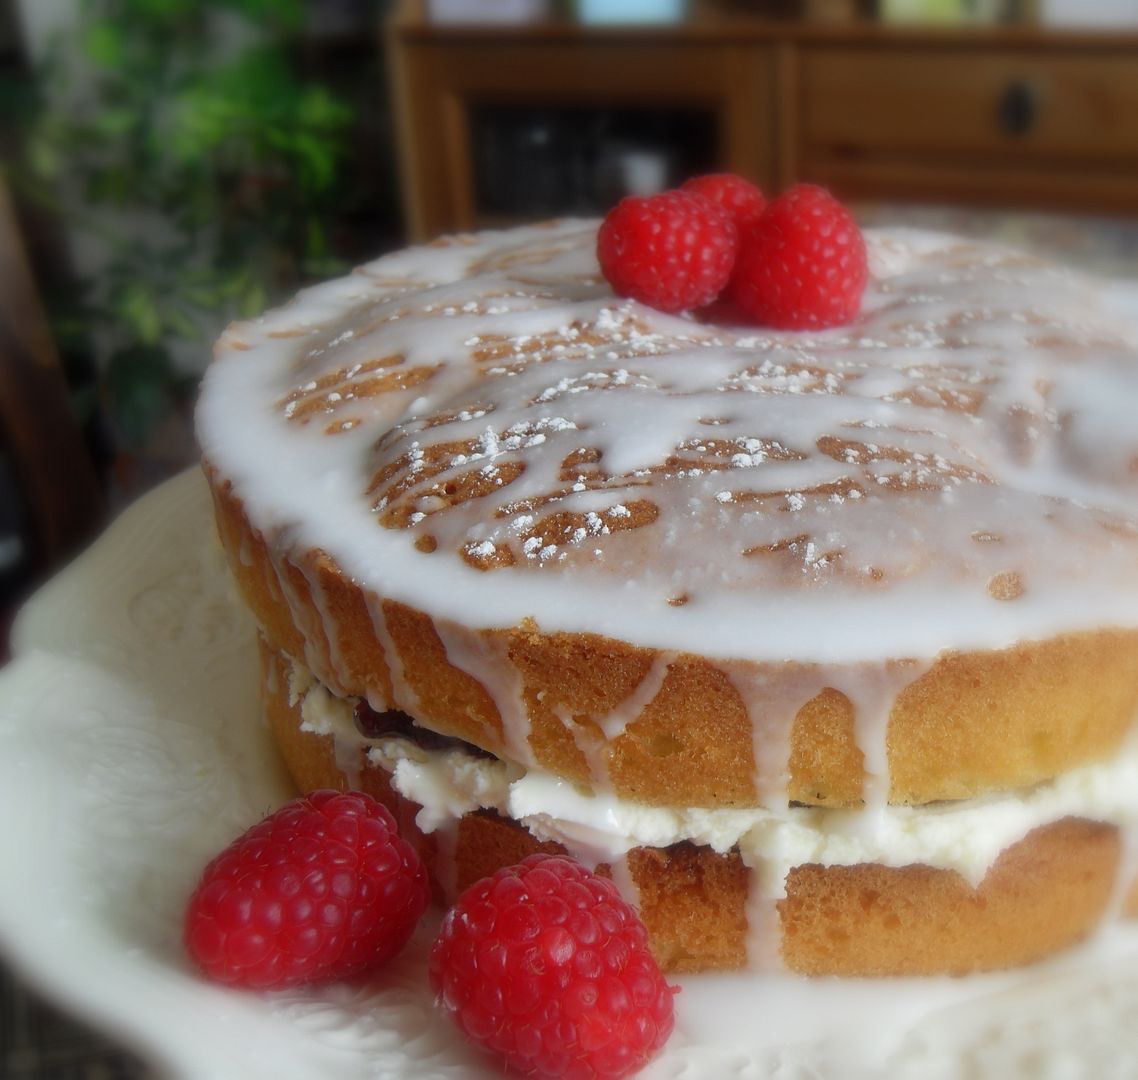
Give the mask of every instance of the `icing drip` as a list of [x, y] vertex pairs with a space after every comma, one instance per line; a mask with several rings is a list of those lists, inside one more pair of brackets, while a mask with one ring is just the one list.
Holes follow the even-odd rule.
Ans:
[[376, 700], [369, 699], [369, 704], [378, 711], [396, 708], [412, 716], [420, 711], [418, 696], [405, 678], [403, 663], [389, 628], [386, 614], [380, 599], [367, 595], [367, 607], [374, 634], [382, 649], [392, 685], [392, 701], [381, 700], [376, 690]]
[[1102, 923], [1104, 927], [1115, 923], [1126, 914], [1131, 893], [1138, 883], [1138, 827], [1133, 822], [1119, 828], [1121, 848], [1118, 868], [1109, 903]]
[[654, 659], [652, 665], [644, 677], [629, 696], [606, 715], [594, 718], [607, 740], [612, 742], [623, 734], [628, 724], [639, 718], [644, 709], [654, 700], [662, 687], [667, 676], [670, 666], [676, 658], [674, 654], [662, 651]]
[[275, 557], [272, 564], [274, 569], [274, 579], [279, 598], [287, 605], [293, 624], [302, 632], [305, 664], [310, 671], [319, 671], [324, 675], [324, 666], [318, 655], [316, 642], [323, 640], [324, 628], [312, 620], [311, 611], [298, 594], [290, 575], [289, 564], [283, 559]]
[[436, 623], [436, 630], [445, 648], [448, 662], [453, 666], [469, 674], [479, 682], [490, 696], [501, 720], [503, 737], [509, 757], [516, 762], [529, 765], [536, 764], [529, 742], [530, 722], [524, 694], [524, 683], [520, 672], [510, 659], [504, 644], [487, 636], [445, 623]]
[[631, 693], [606, 715], [592, 717], [603, 737], [559, 711], [559, 716], [569, 728], [586, 759], [594, 786], [600, 790], [611, 790], [612, 786], [607, 763], [606, 745], [623, 735], [628, 725], [638, 719], [660, 692], [672, 663], [677, 658], [670, 652], [660, 652], [655, 657], [648, 671]]
[[609, 860], [608, 864], [612, 880], [625, 900], [635, 908], [640, 909], [640, 892], [630, 868], [628, 853]]
[[752, 731], [756, 795], [760, 804], [773, 809], [789, 806], [788, 782], [792, 727], [799, 710], [827, 687], [826, 675], [815, 666], [797, 667], [788, 665], [782, 670], [757, 669], [743, 665], [733, 665], [729, 670], [729, 677], [745, 704]]
[[932, 664], [910, 661], [898, 661], [881, 666], [861, 665], [855, 677], [841, 679], [840, 689], [854, 706], [855, 740], [864, 757], [863, 820], [869, 828], [887, 806], [890, 792], [890, 779], [888, 753], [888, 728], [891, 712], [900, 692], [924, 674]]
[[244, 566], [254, 566], [254, 559], [249, 547], [248, 539], [243, 535], [241, 538], [238, 554], [239, 562]]
[[346, 669], [339, 642], [340, 638], [338, 625], [328, 601], [327, 592], [318, 573], [309, 570], [307, 560], [301, 560], [298, 565], [303, 573], [313, 605], [319, 616], [319, 638], [326, 647], [328, 664], [320, 667], [322, 677], [332, 691], [344, 697], [348, 692], [339, 673]]
[[746, 939], [746, 958], [748, 971], [770, 973], [785, 971], [781, 953], [781, 923], [777, 904], [785, 889], [785, 873], [779, 881], [772, 878], [782, 869], [777, 869], [750, 850], [743, 853], [743, 862], [748, 868], [748, 888], [745, 909], [747, 922]]
[[453, 820], [439, 826], [434, 833], [436, 846], [434, 864], [435, 878], [443, 892], [444, 896], [450, 900], [456, 899], [458, 894], [457, 875], [458, 820]]
[[840, 692], [850, 701], [854, 711], [855, 741], [865, 760], [863, 796], [866, 814], [877, 814], [889, 803], [889, 775], [887, 741], [889, 716], [899, 693], [931, 666], [910, 660], [880, 664], [829, 667], [785, 665], [782, 669], [758, 669], [744, 665], [727, 666], [732, 683], [744, 701], [752, 727], [756, 794], [760, 804], [774, 809], [790, 804], [789, 773], [792, 729], [799, 710], [828, 688]]
[[270, 662], [265, 670], [265, 687], [269, 694], [275, 696], [280, 690], [281, 686], [279, 669], [277, 664]]
[[611, 784], [606, 755], [607, 745], [597, 731], [585, 723], [579, 723], [575, 717], [561, 707], [554, 707], [554, 714], [570, 734], [585, 760], [589, 776], [594, 786], [600, 789], [609, 789]]

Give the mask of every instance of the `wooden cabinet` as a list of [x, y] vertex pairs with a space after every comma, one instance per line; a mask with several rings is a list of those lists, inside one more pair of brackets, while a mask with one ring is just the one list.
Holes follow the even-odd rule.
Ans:
[[802, 49], [799, 85], [800, 103], [798, 170], [806, 175], [857, 195], [919, 196], [948, 200], [975, 198], [1012, 205], [1027, 203], [1109, 210], [1138, 208], [1138, 55], [1131, 49], [1087, 51], [1077, 45], [1012, 49], [908, 44], [905, 48], [826, 46]]
[[639, 42], [618, 39], [593, 41], [517, 37], [440, 41], [427, 37], [405, 41], [395, 52], [396, 98], [400, 112], [402, 169], [408, 218], [417, 238], [478, 224], [472, 164], [471, 121], [473, 110], [490, 103], [515, 104], [687, 107], [703, 110], [715, 131], [716, 160], [724, 167], [772, 182], [774, 153], [773, 58], [771, 49], [662, 40], [647, 51]]
[[418, 239], [484, 223], [475, 195], [471, 117], [488, 103], [702, 108], [715, 132], [715, 167], [741, 172], [773, 190], [800, 178], [828, 184], [844, 196], [985, 202], [996, 205], [1138, 212], [1138, 36], [1052, 34], [1025, 28], [982, 31], [890, 31], [867, 25], [820, 27], [795, 22], [711, 21], [668, 29], [591, 31], [567, 25], [488, 29], [434, 27], [419, 20], [401, 20], [390, 26], [406, 205], [413, 235]]

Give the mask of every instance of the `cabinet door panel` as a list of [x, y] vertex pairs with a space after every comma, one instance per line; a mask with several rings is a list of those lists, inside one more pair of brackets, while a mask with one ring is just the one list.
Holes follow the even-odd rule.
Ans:
[[472, 164], [471, 110], [486, 105], [520, 105], [691, 108], [705, 110], [715, 129], [719, 164], [769, 186], [774, 173], [774, 66], [772, 50], [744, 45], [654, 40], [629, 42], [591, 39], [543, 40], [526, 37], [463, 41], [403, 40], [396, 34], [392, 52], [396, 86], [405, 194], [412, 235], [418, 239], [479, 224]]

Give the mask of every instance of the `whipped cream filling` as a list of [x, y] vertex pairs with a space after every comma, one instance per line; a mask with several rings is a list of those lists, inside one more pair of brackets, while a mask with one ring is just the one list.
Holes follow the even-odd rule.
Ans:
[[1029, 790], [954, 803], [845, 809], [805, 807], [721, 809], [646, 806], [606, 793], [589, 794], [542, 770], [477, 756], [458, 749], [427, 751], [400, 735], [368, 739], [355, 728], [352, 700], [335, 697], [298, 666], [289, 680], [292, 702], [301, 706], [302, 730], [334, 738], [338, 762], [358, 765], [360, 749], [366, 749], [368, 760], [391, 774], [394, 789], [422, 807], [415, 821], [425, 833], [444, 829], [464, 814], [487, 808], [523, 824], [538, 839], [560, 842], [575, 858], [592, 865], [621, 860], [633, 847], [664, 847], [685, 841], [723, 853], [736, 849], [755, 874], [762, 896], [776, 899], [784, 895], [786, 874], [802, 864], [845, 865], [876, 863], [893, 867], [920, 864], [958, 872], [976, 887], [1002, 852], [1036, 828], [1073, 816], [1126, 827], [1138, 826], [1138, 738], [1132, 738], [1110, 761], [1076, 768]]

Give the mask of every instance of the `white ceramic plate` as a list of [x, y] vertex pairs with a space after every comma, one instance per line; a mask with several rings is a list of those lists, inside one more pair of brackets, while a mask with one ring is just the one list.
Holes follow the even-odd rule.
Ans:
[[13, 641], [16, 659], [0, 676], [0, 809], [3, 813], [0, 864], [6, 868], [0, 896], [0, 943], [10, 960], [55, 1000], [121, 1036], [167, 1072], [196, 1077], [470, 1076], [466, 1050], [435, 1017], [413, 954], [378, 984], [257, 997], [207, 986], [190, 972], [180, 946], [180, 912], [201, 868], [217, 849], [292, 794], [257, 715], [257, 665], [251, 621], [235, 601], [215, 542], [205, 484], [196, 470], [167, 484], [132, 508], [88, 553], [39, 593], [18, 618]]
[[[229, 840], [291, 794], [258, 718], [257, 671], [251, 622], [234, 597], [217, 548], [206, 487], [196, 470], [174, 480], [134, 506], [85, 556], [41, 591], [18, 619], [14, 637], [16, 660], [0, 674], [0, 855], [0, 945], [9, 960], [53, 999], [126, 1040], [165, 1073], [190, 1077], [296, 1080], [384, 1077], [451, 1078], [501, 1075], [492, 1063], [472, 1053], [431, 1004], [423, 962], [432, 927], [426, 924], [401, 960], [371, 982], [280, 994], [251, 995], [219, 989], [193, 976], [180, 949], [180, 913], [201, 866]], [[861, 982], [783, 978], [688, 979], [678, 997], [678, 1032], [647, 1077], [807, 1077], [1136, 1076], [1138, 1064], [1138, 952], [1132, 939], [1114, 936], [1103, 951], [1079, 953], [1016, 975], [954, 980]]]

